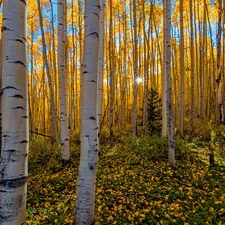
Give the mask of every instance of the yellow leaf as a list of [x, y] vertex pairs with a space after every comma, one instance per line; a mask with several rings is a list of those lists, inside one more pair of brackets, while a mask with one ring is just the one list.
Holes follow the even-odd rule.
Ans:
[[107, 219], [107, 221], [113, 221], [113, 217], [110, 215]]

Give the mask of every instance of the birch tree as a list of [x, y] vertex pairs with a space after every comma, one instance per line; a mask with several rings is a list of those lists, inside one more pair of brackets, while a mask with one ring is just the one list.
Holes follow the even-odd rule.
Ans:
[[38, 3], [38, 7], [39, 19], [41, 31], [42, 41], [43, 55], [44, 65], [46, 69], [46, 72], [48, 80], [49, 87], [50, 93], [50, 101], [52, 118], [54, 129], [55, 138], [58, 143], [58, 137], [57, 120], [57, 115], [54, 98], [54, 94], [52, 84], [50, 72], [48, 60], [47, 55], [47, 50], [45, 38], [45, 34], [43, 26], [43, 16], [42, 14], [40, 0], [38, 0], [37, 3]]
[[61, 152], [61, 156], [63, 161], [69, 161], [70, 157], [69, 142], [69, 127], [68, 123], [67, 102], [66, 81], [66, 67], [65, 50], [66, 32], [65, 30], [66, 24], [65, 18], [66, 0], [58, 0], [58, 72], [59, 80], [60, 102], [60, 132]]
[[81, 131], [80, 135], [81, 145], [81, 154], [77, 184], [76, 203], [76, 214], [75, 223], [76, 225], [87, 224], [87, 225], [94, 224], [94, 213], [95, 191], [96, 173], [98, 158], [98, 143], [97, 139], [98, 135], [97, 118], [97, 84], [98, 62], [99, 31], [99, 0], [85, 0], [85, 28], [84, 51], [82, 74], [81, 93]]
[[162, 95], [162, 136], [164, 136], [164, 138], [167, 134], [167, 106], [166, 108], [167, 97], [166, 93], [167, 87], [167, 83], [166, 66], [166, 58], [165, 60], [166, 54], [165, 55], [166, 49], [166, 24], [167, 16], [166, 12], [167, 12], [166, 6], [167, 4], [167, 0], [164, 0], [163, 2], [163, 6], [164, 16], [163, 14], [164, 21], [163, 19], [164, 27], [164, 65], [162, 77], [162, 88], [163, 86]]
[[137, 21], [136, 14], [136, 0], [133, 0], [133, 18], [134, 36], [134, 73], [133, 80], [134, 78], [133, 85], [133, 94], [134, 98], [133, 107], [133, 121], [132, 134], [135, 138], [137, 134], [137, 99], [138, 85], [136, 81], [138, 77], [138, 53], [137, 49], [138, 41], [137, 32], [136, 19]]
[[104, 9], [105, 5], [104, 0], [99, 0], [100, 4], [99, 25], [99, 50], [98, 55], [99, 59], [98, 66], [98, 105], [97, 103], [98, 109], [98, 119], [98, 129], [99, 129], [98, 133], [100, 133], [101, 121], [102, 109], [102, 105], [103, 87], [103, 81], [104, 63]]
[[110, 145], [114, 144], [113, 143], [114, 129], [113, 131], [114, 119], [114, 97], [114, 76], [115, 78], [114, 71], [114, 53], [113, 44], [114, 46], [113, 37], [113, 17], [112, 19], [113, 11], [113, 1], [111, 0], [109, 0], [110, 13], [109, 30], [109, 59], [110, 77], [110, 94], [109, 105], [109, 120], [110, 138]]
[[192, 4], [192, 0], [189, 1], [190, 5], [190, 30], [191, 28], [190, 37], [190, 46], [191, 64], [191, 108], [190, 123], [189, 140], [190, 142], [192, 139], [192, 137], [194, 129], [194, 47], [193, 43], [194, 39], [193, 26], [193, 15]]
[[219, 3], [218, 16], [218, 25], [217, 42], [217, 81], [216, 79], [217, 85], [217, 106], [218, 104], [217, 108], [218, 112], [217, 115], [219, 116], [218, 121], [221, 122], [221, 121], [224, 122], [223, 102], [222, 94], [223, 84], [223, 79], [221, 71], [221, 39], [222, 27], [221, 23], [222, 19], [222, 0], [219, 0], [218, 3]]
[[8, 0], [3, 3], [3, 12], [2, 43], [2, 75], [2, 118], [4, 122], [2, 125], [2, 144], [0, 164], [0, 225], [12, 225], [25, 224], [26, 220], [26, 201], [27, 183], [28, 169], [27, 171], [28, 141], [29, 137], [28, 130], [28, 87], [27, 64], [27, 54], [26, 19], [27, 1]]
[[171, 58], [171, 40], [170, 36], [171, 20], [171, 13], [170, 0], [169, 0], [164, 4], [166, 4], [165, 11], [165, 52], [165, 64], [166, 84], [166, 106], [168, 126], [169, 142], [169, 157], [168, 155], [170, 167], [175, 165], [175, 153], [174, 134], [173, 116], [172, 113], [172, 102], [171, 98], [172, 94], [171, 75], [170, 76]]
[[184, 126], [184, 39], [183, 22], [183, 0], [180, 0], [180, 40], [181, 44], [180, 45], [180, 113], [179, 120], [180, 118], [179, 127], [179, 132], [181, 136], [183, 136]]

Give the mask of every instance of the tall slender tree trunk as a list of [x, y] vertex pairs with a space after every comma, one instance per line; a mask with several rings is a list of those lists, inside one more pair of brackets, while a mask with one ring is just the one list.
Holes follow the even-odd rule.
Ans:
[[[56, 47], [55, 34], [54, 19], [54, 15], [53, 10], [54, 12], [52, 0], [49, 0], [49, 1], [51, 8], [51, 24], [52, 34], [52, 38], [51, 42], [52, 40], [53, 60], [53, 76], [54, 74], [53, 78], [54, 82], [52, 84], [55, 90], [56, 90], [54, 94], [54, 98], [55, 100], [58, 99], [58, 87], [57, 72], [57, 68], [56, 51]], [[56, 103], [56, 108], [58, 108], [57, 105]]]
[[191, 142], [194, 129], [194, 42], [193, 44], [194, 40], [193, 25], [193, 13], [192, 4], [192, 0], [189, 0], [190, 6], [190, 27], [191, 31], [190, 36], [190, 46], [191, 64], [191, 98], [191, 105], [190, 122], [189, 139]]
[[81, 154], [77, 184], [76, 203], [76, 214], [75, 225], [81, 225], [85, 224], [89, 225], [94, 224], [94, 213], [95, 191], [96, 174], [99, 148], [97, 139], [98, 135], [97, 120], [97, 84], [98, 62], [99, 33], [99, 0], [85, 0], [85, 25], [84, 54], [82, 74], [83, 77], [81, 87], [83, 89], [81, 93], [81, 131], [80, 135], [81, 143]]
[[69, 161], [70, 157], [69, 142], [69, 127], [68, 122], [67, 103], [67, 99], [66, 78], [66, 53], [65, 49], [66, 37], [66, 19], [65, 21], [66, 15], [65, 16], [66, 10], [66, 0], [58, 0], [58, 74], [59, 80], [60, 102], [60, 132], [61, 152], [61, 156], [63, 161]]
[[174, 166], [175, 164], [175, 153], [174, 134], [173, 116], [172, 113], [172, 92], [171, 77], [170, 73], [171, 61], [171, 40], [170, 36], [171, 22], [171, 13], [170, 0], [167, 0], [165, 10], [166, 10], [165, 15], [165, 32], [166, 36], [165, 37], [165, 63], [166, 83], [166, 101], [167, 111], [168, 131], [169, 149], [169, 153], [168, 158], [170, 166]]
[[134, 57], [133, 61], [134, 65], [133, 85], [133, 95], [134, 99], [133, 104], [133, 123], [132, 134], [135, 138], [137, 135], [137, 101], [138, 83], [136, 82], [138, 75], [138, 53], [137, 49], [138, 41], [137, 32], [136, 19], [137, 21], [136, 14], [136, 0], [133, 0], [133, 17], [134, 39]]
[[[144, 92], [143, 109], [143, 128], [145, 135], [147, 131], [148, 122], [147, 120], [148, 110], [147, 111], [148, 104], [148, 75], [147, 54], [147, 50], [146, 46], [147, 44], [147, 40], [145, 28], [145, 22], [146, 18], [145, 13], [145, 2], [144, 0], [142, 4], [143, 14], [143, 27], [144, 45], [144, 51], [143, 55], [144, 59]], [[153, 8], [152, 6], [151, 9]], [[150, 26], [149, 29], [150, 31]], [[152, 16], [152, 13], [151, 14]], [[152, 25], [152, 22], [151, 23]]]
[[112, 146], [113, 142], [113, 137], [114, 135], [113, 128], [114, 122], [113, 124], [114, 118], [114, 57], [113, 40], [113, 32], [112, 9], [112, 0], [109, 1], [110, 12], [109, 37], [109, 52], [110, 60], [109, 58], [110, 76], [110, 91], [109, 108], [109, 120], [110, 138], [110, 143]]
[[221, 70], [222, 72], [221, 65], [221, 38], [222, 28], [221, 24], [222, 16], [222, 0], [219, 0], [218, 3], [219, 3], [218, 16], [218, 25], [217, 42], [217, 81], [216, 79], [217, 85], [217, 112], [218, 112], [217, 114], [219, 118], [218, 121], [220, 122], [224, 120], [223, 109], [223, 101], [222, 97], [223, 87], [223, 82], [222, 75]]
[[181, 42], [180, 47], [180, 113], [179, 120], [180, 118], [179, 127], [179, 132], [182, 137], [183, 137], [184, 127], [184, 39], [183, 22], [183, 0], [180, 0], [180, 44]]
[[98, 58], [99, 62], [98, 63], [98, 105], [97, 103], [98, 109], [97, 115], [98, 129], [98, 137], [99, 135], [101, 126], [102, 108], [103, 87], [103, 81], [104, 63], [104, 16], [105, 0], [99, 0], [100, 4], [99, 25], [99, 43]]
[[51, 110], [53, 125], [54, 129], [54, 133], [56, 141], [58, 142], [58, 133], [57, 120], [57, 116], [55, 104], [54, 99], [54, 95], [51, 78], [49, 66], [47, 56], [47, 51], [46, 46], [45, 35], [43, 25], [43, 18], [41, 9], [40, 0], [37, 1], [38, 5], [39, 19], [41, 31], [42, 39], [42, 45], [43, 51], [44, 65], [45, 63], [46, 72], [48, 80], [49, 87], [50, 93], [50, 98]]
[[162, 136], [164, 136], [164, 138], [167, 134], [167, 93], [166, 95], [167, 89], [167, 82], [166, 65], [166, 41], [167, 43], [166, 36], [166, 20], [168, 19], [167, 16], [167, 0], [165, 0], [163, 1], [163, 5], [164, 17], [163, 15], [164, 21], [163, 19], [164, 27], [164, 64], [162, 76], [162, 89], [163, 87], [162, 94]]
[[28, 116], [28, 86], [27, 63], [27, 53], [26, 16], [27, 2], [25, 1], [12, 0], [8, 1], [4, 1], [3, 10], [3, 25], [2, 29], [3, 33], [2, 58], [2, 113], [2, 119], [5, 123], [2, 123], [2, 146], [0, 164], [0, 225], [12, 225], [25, 224], [26, 220], [26, 198], [27, 188], [28, 166], [28, 143], [29, 139]]
[[[71, 96], [70, 94], [71, 100], [71, 104], [69, 114], [69, 129], [70, 131], [73, 127], [73, 123], [74, 124], [74, 128], [76, 128], [76, 120], [77, 112], [75, 112], [79, 110], [75, 110], [76, 105], [75, 102], [75, 98], [77, 102], [78, 95], [77, 97], [77, 93], [74, 89], [75, 86], [77, 91], [77, 71], [76, 67], [77, 63], [76, 62], [78, 57], [77, 56], [77, 50], [75, 42], [75, 36], [74, 17], [74, 0], [72, 0], [71, 5], [71, 10], [72, 34], [72, 56], [71, 75]], [[75, 117], [73, 119], [73, 115], [74, 113]], [[76, 78], [76, 82], [75, 81]], [[76, 87], [75, 84], [76, 83]]]

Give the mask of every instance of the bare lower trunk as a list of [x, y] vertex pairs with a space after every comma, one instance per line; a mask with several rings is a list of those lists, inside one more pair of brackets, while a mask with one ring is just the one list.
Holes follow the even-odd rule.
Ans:
[[2, 146], [0, 164], [0, 225], [12, 225], [25, 224], [26, 220], [26, 202], [27, 184], [28, 170], [27, 166], [28, 152], [28, 143], [29, 139], [28, 128], [28, 87], [27, 64], [27, 55], [26, 18], [26, 1], [11, 0], [9, 1], [4, 1], [3, 14], [3, 26], [2, 65], [2, 118], [4, 122], [2, 125]]
[[97, 167], [99, 146], [98, 145], [97, 109], [97, 84], [98, 62], [99, 31], [99, 0], [85, 0], [85, 28], [84, 53], [82, 75], [83, 77], [81, 86], [82, 90], [81, 101], [81, 131], [80, 135], [81, 143], [81, 154], [78, 179], [77, 183], [76, 202], [76, 214], [75, 225], [81, 225], [85, 224], [89, 225], [94, 224], [94, 214], [95, 192], [96, 173]]

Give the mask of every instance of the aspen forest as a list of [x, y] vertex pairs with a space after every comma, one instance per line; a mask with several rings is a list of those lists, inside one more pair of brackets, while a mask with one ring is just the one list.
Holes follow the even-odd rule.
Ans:
[[225, 0], [94, 0], [0, 0], [0, 130], [1, 134], [0, 167], [0, 225], [114, 225], [225, 225]]

